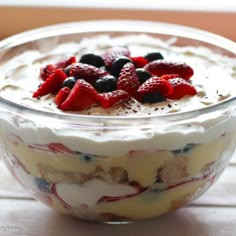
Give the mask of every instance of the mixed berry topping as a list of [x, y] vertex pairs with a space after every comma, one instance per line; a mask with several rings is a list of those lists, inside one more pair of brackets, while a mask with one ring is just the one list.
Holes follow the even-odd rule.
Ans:
[[193, 69], [186, 63], [167, 61], [160, 52], [151, 52], [145, 55], [137, 56], [132, 56], [129, 47], [117, 46], [108, 49], [104, 54], [100, 55], [89, 53], [83, 55], [78, 59], [73, 56], [53, 64], [49, 64], [40, 69], [40, 77], [43, 81], [38, 88], [33, 94], [33, 98], [39, 98], [48, 94], [52, 94], [55, 96], [54, 101], [58, 108], [64, 111], [81, 111], [86, 109], [93, 105], [98, 105], [105, 109], [126, 101], [132, 98], [141, 103], [156, 103], [168, 100], [178, 100], [185, 96], [194, 96], [197, 92], [190, 80], [194, 73]]

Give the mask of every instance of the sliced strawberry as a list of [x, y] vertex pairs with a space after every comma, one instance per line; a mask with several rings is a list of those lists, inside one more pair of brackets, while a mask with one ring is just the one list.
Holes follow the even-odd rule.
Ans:
[[152, 77], [146, 81], [139, 87], [138, 92], [138, 93], [142, 94], [157, 93], [158, 93], [164, 96], [165, 97], [171, 94], [172, 94], [173, 90], [172, 86], [168, 81], [163, 79], [159, 77], [153, 76], [155, 77]]
[[57, 93], [60, 89], [63, 82], [67, 76], [63, 71], [62, 69], [57, 69], [44, 81], [33, 95], [34, 98], [40, 97], [52, 93], [50, 94], [54, 94]]
[[61, 104], [60, 109], [62, 109], [64, 111], [81, 111], [87, 108], [91, 105], [96, 103], [97, 92], [92, 85], [85, 81], [86, 80], [78, 79], [75, 84], [70, 93], [64, 102]]
[[84, 79], [86, 81], [91, 84], [94, 84], [96, 80], [100, 77], [102, 77], [108, 74], [109, 73], [101, 69], [91, 65], [82, 63], [75, 63], [73, 64], [72, 64], [69, 72], [70, 76], [75, 76], [75, 77]]
[[115, 91], [99, 94], [97, 96], [97, 100], [100, 105], [104, 108], [108, 108], [122, 101], [124, 101], [130, 97], [130, 95], [126, 92], [122, 90], [113, 90]]
[[99, 199], [97, 203], [105, 203], [117, 201], [127, 198], [138, 195], [142, 193], [147, 190], [147, 187], [143, 187], [138, 183], [134, 181], [134, 182], [129, 183], [129, 186], [135, 187], [133, 188], [137, 191], [134, 193], [125, 195], [115, 196], [104, 196]]
[[59, 143], [52, 143], [48, 144], [49, 151], [50, 150], [54, 153], [70, 154], [74, 154], [74, 151], [73, 151], [69, 148], [63, 144]]
[[55, 72], [55, 71], [57, 68], [58, 67], [52, 64], [49, 64], [45, 66], [40, 68], [40, 78], [44, 80], [46, 80], [48, 76]]
[[173, 89], [173, 93], [168, 96], [167, 98], [172, 99], [179, 99], [185, 96], [186, 95], [196, 95], [197, 93], [196, 89], [194, 88], [192, 84], [184, 79], [180, 78], [172, 78], [174, 79], [169, 79], [168, 82], [172, 85]]
[[139, 88], [140, 84], [138, 77], [136, 73], [134, 64], [132, 63], [126, 63], [121, 70], [118, 78], [117, 85], [117, 89], [120, 89], [126, 91], [131, 96], [135, 98], [139, 97], [138, 96], [137, 89]]
[[188, 65], [185, 63], [177, 62], [179, 63], [162, 60], [156, 60], [151, 62], [150, 62], [143, 68], [145, 69], [152, 74], [156, 76], [161, 76], [167, 74], [179, 74], [180, 77], [185, 79], [188, 80], [194, 73], [193, 69]]
[[113, 47], [107, 50], [102, 56], [103, 59], [107, 68], [110, 69], [112, 65], [116, 58], [121, 57], [119, 56], [124, 56], [128, 57], [130, 56], [130, 52], [128, 48], [127, 47], [117, 46], [115, 47]]
[[135, 68], [141, 68], [145, 66], [148, 62], [148, 60], [143, 57], [130, 57], [130, 58], [134, 64], [135, 66]]
[[71, 89], [67, 87], [62, 87], [64, 88], [61, 88], [59, 92], [57, 94], [54, 99], [55, 104], [60, 108], [60, 105], [65, 101], [69, 94], [71, 90]]
[[55, 66], [59, 68], [62, 68], [63, 69], [72, 64], [77, 62], [77, 60], [75, 56], [73, 56], [68, 58], [67, 58], [56, 63]]

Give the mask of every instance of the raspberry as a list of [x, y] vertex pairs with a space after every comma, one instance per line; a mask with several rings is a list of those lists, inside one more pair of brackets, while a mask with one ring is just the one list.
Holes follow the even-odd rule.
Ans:
[[173, 90], [172, 85], [166, 80], [162, 79], [159, 77], [153, 76], [155, 77], [152, 77], [146, 81], [139, 87], [138, 92], [138, 93], [143, 94], [158, 93], [165, 97], [171, 94], [172, 94]]
[[56, 63], [55, 66], [59, 68], [63, 69], [70, 65], [74, 63], [76, 63], [77, 59], [76, 61], [76, 57], [72, 56], [72, 57], [67, 58]]
[[93, 86], [85, 81], [81, 79], [78, 79], [75, 84], [65, 101], [61, 104], [60, 109], [62, 109], [64, 111], [81, 111], [87, 108], [91, 105], [96, 103], [96, 99], [97, 93]]
[[104, 76], [108, 74], [109, 73], [105, 71], [94, 66], [87, 64], [79, 63], [75, 63], [71, 65], [69, 73], [70, 76], [74, 76], [78, 78], [84, 79], [86, 81], [91, 84], [94, 84], [96, 80], [100, 77]]
[[100, 105], [104, 108], [108, 108], [119, 102], [123, 101], [129, 98], [130, 97], [128, 93], [122, 90], [114, 90], [114, 91], [106, 93], [98, 94], [97, 96], [97, 100]]
[[77, 62], [75, 57], [71, 57], [67, 59], [65, 59], [60, 61], [55, 64], [49, 64], [45, 66], [40, 69], [40, 78], [43, 78], [41, 79], [46, 80], [48, 76], [55, 72], [55, 70], [61, 68], [59, 69], [63, 69], [65, 68], [73, 63]]
[[167, 74], [177, 74], [182, 78], [186, 79], [187, 80], [194, 74], [193, 70], [190, 66], [185, 63], [176, 62], [172, 62], [164, 60], [156, 60], [151, 62], [150, 62], [143, 68], [145, 69], [153, 75], [157, 76], [161, 76]]
[[111, 48], [106, 51], [102, 56], [105, 63], [107, 69], [110, 69], [113, 63], [118, 57], [123, 56], [129, 57], [130, 56], [130, 52], [128, 48], [120, 46], [116, 46], [116, 47]]
[[66, 78], [67, 76], [63, 71], [62, 69], [56, 69], [52, 74], [47, 77], [47, 78], [34, 93], [33, 96], [35, 98], [43, 96], [52, 93], [50, 94], [54, 94], [57, 93], [60, 89], [63, 82]]
[[55, 71], [57, 68], [58, 67], [52, 64], [49, 64], [44, 67], [40, 68], [40, 78], [44, 80], [46, 80], [48, 76], [55, 72]]
[[174, 79], [169, 79], [168, 82], [170, 83], [173, 88], [173, 93], [168, 96], [167, 98], [172, 99], [179, 99], [185, 96], [186, 95], [196, 95], [197, 93], [196, 89], [192, 86], [192, 84], [184, 79], [180, 78], [172, 78]]
[[124, 66], [121, 70], [117, 83], [117, 89], [120, 89], [125, 91], [131, 95], [132, 97], [137, 98], [137, 90], [140, 85], [135, 69], [135, 67], [132, 63], [128, 63], [124, 65]]
[[131, 61], [132, 61], [136, 68], [141, 68], [145, 66], [148, 62], [148, 60], [143, 57], [130, 57]]

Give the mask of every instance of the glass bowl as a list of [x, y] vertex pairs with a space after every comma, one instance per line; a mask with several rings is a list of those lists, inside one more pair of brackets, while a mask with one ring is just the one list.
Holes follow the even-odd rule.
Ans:
[[[235, 114], [236, 100], [234, 96], [203, 108], [189, 111], [168, 114], [144, 115], [139, 117], [82, 115], [71, 113], [57, 113], [49, 111], [42, 111], [29, 106], [25, 106], [0, 96], [0, 116], [2, 150], [5, 163], [18, 182], [31, 192], [36, 199], [61, 212], [87, 220], [110, 223], [115, 222], [130, 222], [155, 217], [180, 208], [191, 202], [203, 194], [219, 177], [227, 165], [234, 151], [236, 134], [236, 119]], [[92, 38], [99, 35], [109, 35], [111, 38], [143, 34], [168, 42], [177, 47], [187, 46], [193, 47], [197, 50], [203, 46], [219, 56], [235, 57], [236, 47], [234, 43], [222, 37], [200, 30], [182, 26], [155, 22], [114, 20], [107, 21], [75, 22], [46, 27], [21, 33], [6, 39], [0, 42], [0, 65], [3, 71], [12, 70], [4, 67], [4, 62], [13, 60], [15, 64], [22, 64], [30, 69], [30, 64], [15, 59], [15, 52], [25, 53], [25, 48], [32, 50], [50, 51], [54, 49], [52, 45], [64, 42], [78, 42], [85, 38]], [[66, 55], [67, 48], [58, 52]], [[140, 40], [140, 45], [145, 43]]]

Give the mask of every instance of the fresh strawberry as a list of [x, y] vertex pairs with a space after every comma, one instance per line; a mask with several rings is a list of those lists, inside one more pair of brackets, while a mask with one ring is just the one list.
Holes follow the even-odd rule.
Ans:
[[97, 96], [97, 100], [100, 105], [104, 108], [108, 108], [119, 102], [124, 101], [130, 97], [130, 95], [126, 92], [122, 90], [113, 90], [115, 91], [99, 94]]
[[54, 99], [55, 104], [60, 108], [60, 105], [65, 101], [69, 94], [71, 90], [71, 89], [67, 87], [62, 87], [64, 88], [61, 88], [59, 92], [57, 94]]
[[138, 93], [143, 94], [154, 93], [158, 93], [164, 96], [165, 97], [171, 94], [172, 94], [173, 90], [172, 86], [167, 80], [163, 79], [160, 77], [154, 76], [147, 80], [139, 87], [138, 92]]
[[108, 74], [109, 73], [105, 71], [92, 65], [81, 63], [76, 63], [72, 64], [69, 72], [70, 76], [75, 76], [75, 77], [84, 79], [86, 81], [91, 84], [94, 84], [96, 80], [100, 77], [102, 77]]
[[148, 60], [143, 57], [130, 57], [131, 60], [134, 64], [136, 68], [141, 68], [145, 66], [148, 62]]
[[179, 99], [185, 96], [186, 95], [196, 95], [197, 93], [196, 89], [192, 86], [192, 84], [184, 79], [180, 78], [172, 78], [174, 79], [169, 79], [168, 82], [172, 85], [173, 89], [173, 93], [168, 96], [167, 98], [172, 99]]
[[135, 67], [133, 63], [126, 63], [121, 70], [118, 78], [117, 85], [117, 89], [120, 89], [126, 91], [131, 96], [135, 98], [137, 98], [138, 95], [137, 90], [139, 88], [140, 84], [138, 77], [136, 73]]
[[78, 79], [75, 84], [70, 93], [64, 102], [61, 104], [60, 109], [62, 109], [64, 111], [81, 111], [87, 108], [91, 105], [96, 103], [97, 92], [92, 85], [85, 81], [86, 80]]
[[112, 65], [116, 58], [121, 57], [119, 56], [124, 56], [128, 57], [130, 56], [130, 52], [128, 48], [127, 47], [117, 46], [115, 47], [113, 47], [107, 50], [102, 56], [103, 59], [105, 63], [106, 67], [106, 68], [110, 69]]
[[57, 93], [60, 89], [63, 82], [67, 76], [63, 71], [62, 69], [56, 69], [50, 76], [49, 75], [45, 81], [44, 81], [33, 95], [34, 98], [40, 97], [51, 93], [53, 94]]
[[180, 75], [178, 74], [166, 74], [162, 76], [159, 78], [166, 80], [172, 79], [175, 78], [180, 78]]
[[41, 68], [40, 69], [40, 78], [44, 80], [46, 80], [48, 76], [55, 72], [55, 71], [57, 68], [58, 67], [52, 64], [49, 64]]
[[194, 74], [193, 70], [190, 66], [185, 63], [179, 63], [181, 62], [175, 63], [177, 62], [172, 62], [164, 60], [156, 60], [151, 62], [150, 62], [143, 68], [145, 69], [153, 75], [157, 76], [161, 76], [167, 74], [179, 74], [180, 77], [187, 80]]
[[72, 57], [67, 58], [56, 63], [55, 66], [59, 68], [62, 68], [63, 69], [72, 64], [77, 62], [77, 61], [76, 57], [72, 56]]

